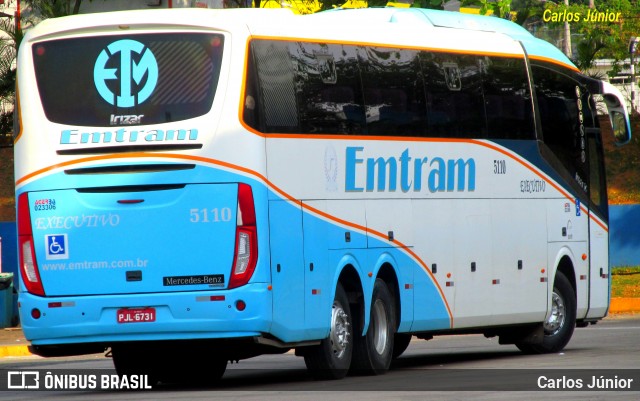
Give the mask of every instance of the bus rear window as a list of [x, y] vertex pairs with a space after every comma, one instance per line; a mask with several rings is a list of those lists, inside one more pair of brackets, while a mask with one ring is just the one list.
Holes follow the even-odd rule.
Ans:
[[125, 36], [105, 36], [45, 41], [33, 45], [33, 54], [38, 90], [47, 119], [55, 123], [88, 126], [100, 126], [154, 124], [184, 120], [204, 115], [210, 110], [218, 81], [223, 48], [224, 38], [222, 34], [173, 33], [169, 34], [145, 34]]

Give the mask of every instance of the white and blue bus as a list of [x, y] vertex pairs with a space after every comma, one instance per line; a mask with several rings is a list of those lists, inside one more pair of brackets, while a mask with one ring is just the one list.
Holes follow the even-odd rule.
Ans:
[[[214, 380], [223, 375], [228, 361], [294, 349], [317, 378], [341, 378], [350, 371], [380, 374], [405, 350], [413, 336], [424, 339], [446, 334], [482, 333], [531, 353], [558, 352], [569, 342], [575, 327], [584, 327], [606, 316], [609, 302], [608, 210], [600, 123], [611, 124], [617, 144], [630, 140], [629, 122], [622, 97], [610, 84], [584, 76], [559, 50], [506, 20], [430, 10], [386, 8], [330, 11], [301, 17], [284, 10], [166, 10], [107, 13], [47, 20], [28, 32], [20, 48], [15, 150], [20, 265], [19, 304], [22, 327], [34, 353], [44, 356], [74, 355], [109, 350], [118, 373], [142, 372], [157, 381]], [[610, 119], [598, 119], [597, 104], [605, 106]]]

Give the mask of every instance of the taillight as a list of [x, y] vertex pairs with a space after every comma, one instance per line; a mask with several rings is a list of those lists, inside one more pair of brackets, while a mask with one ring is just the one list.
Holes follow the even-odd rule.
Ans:
[[29, 206], [27, 193], [22, 193], [18, 199], [18, 225], [19, 247], [20, 269], [22, 280], [28, 292], [36, 295], [45, 296], [35, 257], [33, 238], [31, 226], [30, 210]]
[[247, 284], [255, 270], [258, 255], [257, 250], [257, 238], [255, 208], [251, 186], [244, 184], [239, 184], [238, 189], [238, 211], [234, 260], [228, 286], [229, 289], [238, 287]]

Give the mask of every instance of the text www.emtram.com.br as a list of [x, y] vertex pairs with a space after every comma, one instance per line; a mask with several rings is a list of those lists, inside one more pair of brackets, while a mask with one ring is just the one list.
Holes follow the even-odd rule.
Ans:
[[54, 263], [42, 264], [42, 269], [46, 271], [82, 270], [99, 269], [109, 269], [132, 268], [143, 268], [147, 266], [149, 260], [137, 259], [133, 260], [103, 261], [86, 261], [62, 263]]

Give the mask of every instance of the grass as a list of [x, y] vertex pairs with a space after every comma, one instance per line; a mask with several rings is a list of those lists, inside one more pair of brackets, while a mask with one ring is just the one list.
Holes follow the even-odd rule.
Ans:
[[612, 297], [640, 298], [640, 266], [629, 267], [628, 265], [623, 267], [614, 267], [612, 270]]

